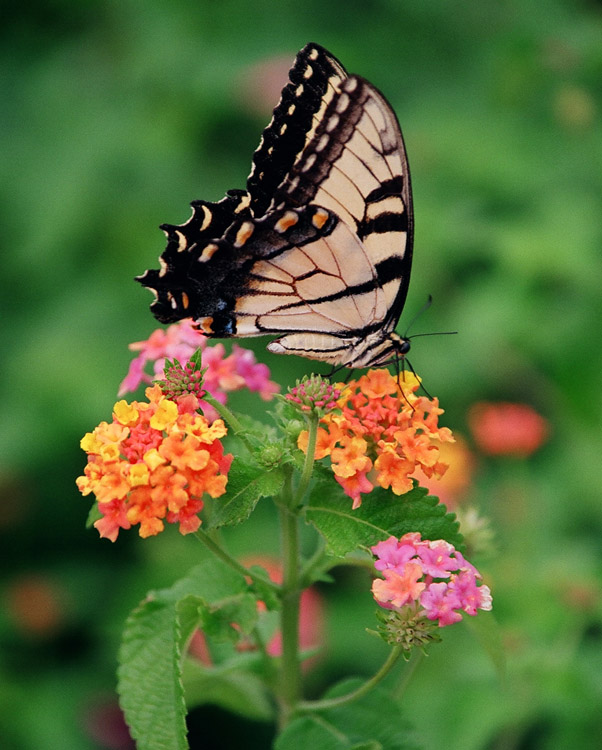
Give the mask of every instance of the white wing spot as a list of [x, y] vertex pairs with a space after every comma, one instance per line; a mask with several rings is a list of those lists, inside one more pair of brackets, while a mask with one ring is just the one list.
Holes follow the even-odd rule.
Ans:
[[178, 246], [177, 250], [178, 252], [182, 252], [186, 250], [187, 244], [186, 238], [184, 234], [178, 231], [176, 233], [178, 237]]
[[317, 155], [316, 153], [311, 153], [306, 159], [301, 169], [302, 172], [306, 172], [310, 170], [316, 161]]
[[336, 111], [340, 113], [345, 111], [349, 105], [350, 99], [346, 93], [342, 93], [339, 98], [336, 104]]
[[161, 277], [165, 276], [168, 270], [168, 269], [167, 265], [162, 256], [160, 257], [159, 258], [159, 262], [160, 266], [159, 277]]
[[294, 103], [290, 105], [287, 114], [290, 116], [292, 116], [296, 108], [296, 106]]
[[309, 54], [309, 58], [312, 60], [316, 60], [318, 57], [318, 53], [317, 49], [313, 48]]
[[326, 131], [331, 132], [336, 129], [339, 123], [340, 119], [339, 115], [333, 113], [329, 119], [326, 126]]
[[308, 66], [305, 71], [304, 70], [303, 77], [306, 79], [310, 79], [313, 74], [313, 68], [312, 70], [311, 66]]
[[318, 143], [315, 148], [315, 151], [319, 153], [320, 152], [325, 149], [328, 144], [330, 140], [329, 134], [325, 133], [321, 136], [321, 137]]
[[358, 83], [357, 79], [353, 78], [352, 78], [345, 80], [345, 90], [349, 92], [353, 92], [357, 89]]
[[211, 221], [212, 215], [211, 211], [205, 206], [202, 207], [204, 214], [204, 218], [199, 231], [204, 231], [209, 225]]
[[302, 84], [300, 84], [295, 91], [295, 96], [299, 97], [302, 95], [304, 88]]

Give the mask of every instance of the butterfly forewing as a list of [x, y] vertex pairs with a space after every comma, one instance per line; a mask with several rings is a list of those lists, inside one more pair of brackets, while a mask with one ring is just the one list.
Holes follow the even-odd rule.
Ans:
[[247, 181], [247, 188], [251, 198], [251, 208], [256, 217], [263, 216], [272, 205], [274, 193], [313, 137], [316, 128], [322, 120], [324, 111], [347, 74], [340, 62], [319, 45], [310, 43], [299, 52], [289, 74], [289, 82], [282, 91], [280, 100], [273, 113], [271, 121], [263, 132], [260, 144], [253, 157], [253, 166]]
[[255, 153], [246, 191], [233, 191], [219, 203], [193, 202], [193, 217], [182, 226], [163, 225], [169, 240], [158, 271], [148, 271], [138, 279], [158, 296], [150, 309], [164, 323], [191, 316], [206, 335], [222, 337], [273, 334], [281, 336], [267, 347], [277, 353], [295, 353], [335, 365], [358, 366], [382, 364], [399, 355], [399, 339], [393, 332], [406, 297], [411, 265], [413, 223], [409, 171], [404, 144], [395, 114], [383, 96], [363, 78], [347, 75], [340, 62], [317, 44], [309, 44], [299, 53], [272, 118]]

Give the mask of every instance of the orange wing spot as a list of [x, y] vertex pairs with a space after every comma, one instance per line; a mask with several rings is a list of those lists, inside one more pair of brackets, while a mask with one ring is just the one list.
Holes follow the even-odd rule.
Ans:
[[235, 247], [242, 247], [246, 243], [253, 233], [254, 229], [254, 226], [252, 222], [244, 222], [240, 227], [236, 235], [236, 238], [234, 244]]
[[293, 211], [286, 211], [282, 216], [275, 224], [274, 227], [275, 230], [280, 233], [284, 233], [288, 229], [295, 225], [298, 221], [298, 215]]
[[240, 205], [235, 209], [235, 213], [239, 213], [245, 210], [250, 204], [250, 197], [246, 194], [242, 199]]
[[214, 243], [209, 243], [203, 250], [198, 260], [200, 262], [206, 262], [210, 260], [215, 253], [220, 247]]
[[312, 223], [317, 229], [321, 229], [329, 218], [328, 212], [323, 209], [318, 208], [315, 212], [312, 218]]
[[213, 317], [206, 317], [198, 322], [196, 326], [199, 330], [208, 335], [213, 333], [212, 327], [213, 321]]
[[188, 295], [184, 292], [182, 292], [181, 295], [181, 299], [182, 305], [184, 309], [188, 309], [190, 302]]

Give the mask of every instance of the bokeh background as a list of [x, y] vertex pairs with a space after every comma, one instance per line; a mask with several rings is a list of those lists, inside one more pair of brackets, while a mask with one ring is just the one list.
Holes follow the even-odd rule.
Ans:
[[[199, 544], [172, 531], [143, 542], [131, 531], [112, 544], [83, 529], [89, 506], [73, 484], [85, 463], [78, 439], [109, 414], [131, 357], [127, 343], [147, 338], [156, 325], [148, 311], [149, 295], [131, 279], [154, 264], [165, 243], [157, 224], [185, 222], [190, 199], [219, 199], [226, 189], [244, 186], [252, 155], [296, 51], [309, 41], [319, 42], [386, 93], [401, 121], [411, 162], [417, 227], [412, 283], [401, 330], [431, 293], [435, 302], [412, 332], [459, 330], [459, 335], [416, 339], [411, 361], [446, 410], [445, 423], [464, 436], [469, 453], [451, 501], [470, 519], [470, 508], [489, 521], [474, 560], [491, 585], [508, 663], [503, 681], [467, 626], [452, 627], [415, 673], [403, 699], [426, 750], [598, 748], [602, 733], [602, 512], [600, 477], [602, 266], [602, 4], [593, 0], [518, 0], [447, 2], [440, 0], [282, 0], [278, 2], [231, 0], [35, 0], [3, 9], [1, 37], [0, 202], [2, 253], [2, 388], [0, 394], [0, 548], [2, 552], [0, 627], [0, 746], [9, 750], [129, 748], [114, 698], [116, 655], [123, 620], [149, 588], [168, 585], [200, 558]], [[334, 679], [352, 674], [369, 675], [384, 658], [384, 645], [364, 632], [374, 624], [367, 578], [341, 570], [336, 587], [321, 588], [326, 613], [324, 654], [308, 677], [308, 690], [316, 694]], [[548, 438], [528, 457], [488, 455], [471, 434], [468, 415], [475, 402], [526, 402], [548, 421]], [[194, 747], [268, 747], [270, 727], [238, 724], [221, 710], [207, 705], [193, 713]], [[232, 532], [230, 542], [239, 555], [278, 550], [277, 532], [268, 506], [257, 511], [250, 525]], [[269, 356], [260, 340], [250, 345], [284, 386], [311, 369], [302, 359]], [[231, 404], [261, 416], [265, 403], [240, 394]]]

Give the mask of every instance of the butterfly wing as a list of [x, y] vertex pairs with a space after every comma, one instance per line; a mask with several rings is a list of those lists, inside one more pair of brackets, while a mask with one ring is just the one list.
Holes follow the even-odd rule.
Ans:
[[350, 366], [374, 360], [373, 353], [383, 351], [399, 316], [406, 296], [410, 270], [413, 226], [408, 165], [402, 138], [395, 115], [382, 95], [364, 79], [347, 75], [338, 61], [317, 45], [308, 45], [299, 54], [272, 119], [255, 154], [246, 191], [233, 191], [220, 203], [195, 202], [191, 220], [182, 226], [163, 225], [169, 241], [158, 271], [148, 271], [138, 280], [153, 290], [157, 298], [150, 309], [162, 323], [192, 317], [207, 335], [220, 337], [285, 334], [269, 347], [272, 351], [301, 353], [312, 358]]
[[289, 81], [282, 91], [279, 103], [274, 110], [271, 121], [263, 132], [260, 143], [254, 154], [252, 169], [247, 181], [247, 189], [251, 197], [251, 210], [256, 217], [263, 216], [273, 205], [274, 193], [293, 167], [299, 156], [313, 138], [316, 130], [323, 118], [323, 113], [347, 74], [340, 62], [320, 45], [309, 43], [298, 53], [293, 66], [289, 72]]
[[381, 322], [386, 330], [392, 330], [397, 322], [406, 298], [410, 276], [413, 241], [413, 214], [409, 168], [405, 147], [396, 116], [388, 103], [376, 88], [360, 77], [352, 76], [341, 82], [340, 89], [330, 102], [314, 135], [277, 191], [274, 200], [276, 206], [317, 204], [334, 211], [357, 234], [376, 270], [387, 301], [387, 314]]

